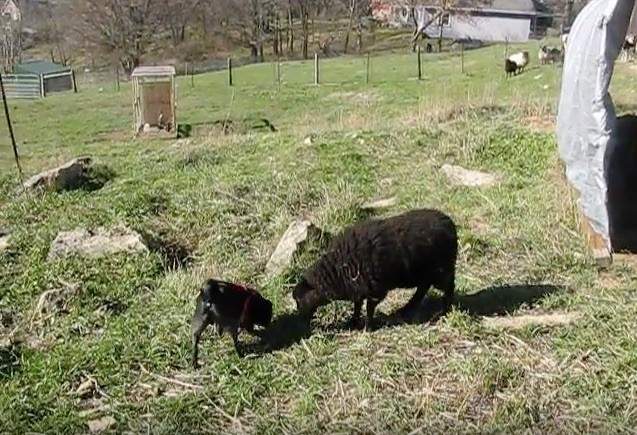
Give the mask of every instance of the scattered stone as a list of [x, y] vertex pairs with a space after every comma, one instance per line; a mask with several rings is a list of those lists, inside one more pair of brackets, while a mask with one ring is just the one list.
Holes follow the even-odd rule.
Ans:
[[455, 183], [470, 187], [491, 186], [495, 184], [498, 178], [495, 175], [475, 170], [470, 170], [456, 165], [442, 164], [441, 170]]
[[142, 236], [138, 233], [127, 227], [119, 226], [112, 229], [102, 227], [90, 228], [77, 228], [70, 231], [60, 232], [54, 240], [51, 245], [48, 258], [50, 260], [67, 256], [71, 254], [76, 253], [85, 258], [98, 258], [122, 252], [131, 253], [148, 252], [148, 248], [143, 241]]
[[324, 234], [322, 230], [315, 226], [309, 220], [297, 221], [291, 223], [277, 245], [274, 252], [266, 265], [265, 270], [268, 275], [275, 275], [281, 273], [291, 262], [294, 255], [305, 242], [311, 238], [321, 238]]
[[0, 253], [4, 252], [9, 250], [10, 245], [9, 244], [9, 235], [0, 233]]
[[362, 209], [368, 211], [372, 211], [390, 207], [394, 206], [397, 202], [396, 196], [392, 197], [381, 199], [369, 202], [361, 206]]
[[489, 328], [497, 328], [520, 329], [530, 325], [552, 326], [565, 325], [573, 322], [581, 318], [583, 314], [576, 312], [570, 312], [568, 313], [559, 313], [532, 315], [505, 316], [499, 317], [483, 317], [483, 324]]
[[53, 188], [61, 190], [73, 189], [82, 185], [86, 174], [93, 162], [92, 156], [83, 156], [74, 159], [58, 167], [45, 171], [33, 176], [23, 183], [23, 187], [28, 190], [44, 189], [49, 188]]
[[313, 140], [311, 136], [307, 136], [309, 137], [306, 137], [303, 143], [307, 146], [311, 146], [313, 144]]
[[99, 419], [87, 422], [88, 428], [91, 433], [100, 433], [105, 431], [109, 429], [109, 428], [117, 423], [115, 419], [111, 416], [106, 416]]

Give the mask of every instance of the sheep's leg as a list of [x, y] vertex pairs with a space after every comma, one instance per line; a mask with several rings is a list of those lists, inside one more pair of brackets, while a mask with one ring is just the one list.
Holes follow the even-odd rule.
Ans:
[[450, 270], [439, 288], [444, 292], [444, 300], [443, 315], [448, 313], [452, 308], [455, 290], [455, 267]]
[[422, 283], [418, 286], [416, 291], [409, 300], [403, 307], [399, 309], [397, 313], [401, 318], [405, 318], [417, 305], [421, 304], [425, 297], [431, 285], [430, 282], [427, 281]]
[[354, 328], [358, 329], [360, 326], [361, 313], [362, 309], [363, 300], [358, 300], [354, 301], [354, 309], [351, 317], [349, 321], [348, 320], [348, 325], [350, 328]]
[[374, 330], [374, 322], [373, 318], [374, 316], [375, 310], [380, 301], [379, 299], [368, 298], [366, 305], [366, 318], [364, 330], [367, 332], [370, 332]]

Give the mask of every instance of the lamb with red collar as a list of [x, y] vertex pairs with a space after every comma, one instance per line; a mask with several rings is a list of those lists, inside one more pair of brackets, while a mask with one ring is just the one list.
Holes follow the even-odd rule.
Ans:
[[258, 293], [255, 289], [242, 285], [209, 278], [201, 288], [196, 303], [196, 310], [191, 322], [192, 346], [193, 344], [192, 359], [192, 366], [198, 368], [198, 347], [201, 335], [208, 325], [213, 325], [220, 337], [224, 331], [229, 332], [232, 338], [235, 350], [240, 357], [244, 354], [240, 349], [238, 339], [239, 327], [251, 333], [254, 331], [254, 325], [258, 325], [264, 328], [268, 327], [272, 319], [272, 303]]

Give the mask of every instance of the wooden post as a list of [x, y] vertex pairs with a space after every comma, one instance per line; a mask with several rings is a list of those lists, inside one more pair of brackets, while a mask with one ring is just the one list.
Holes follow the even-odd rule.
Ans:
[[120, 82], [119, 71], [119, 67], [120, 66], [116, 65], [116, 88], [119, 93], [120, 89]]
[[40, 85], [40, 90], [41, 96], [43, 99], [46, 95], [44, 83], [44, 75], [42, 74], [39, 75]]
[[[188, 64], [187, 62], [186, 67], [186, 74], [190, 73], [190, 77], [191, 87], [194, 87], [194, 68]], [[190, 68], [188, 67], [190, 66]]]
[[280, 93], [281, 85], [281, 69], [280, 60], [281, 59], [277, 58], [276, 65], [276, 75], [278, 90]]
[[14, 133], [11, 122], [7, 100], [3, 82], [1, 75], [0, 76], [0, 89], [2, 96], [6, 120], [12, 144], [14, 155], [15, 160], [17, 167], [21, 184], [23, 183], [22, 170], [19, 159], [18, 151]]
[[461, 53], [461, 73], [464, 74], [464, 43], [460, 43]]
[[371, 53], [367, 52], [366, 61], [366, 84], [369, 84], [370, 76], [370, 54]]
[[421, 56], [421, 49], [419, 44], [417, 47], [417, 53], [418, 71], [418, 80], [422, 80], [422, 75]]
[[76, 81], [75, 70], [73, 69], [71, 69], [71, 75], [74, 92], [75, 93], [77, 93], [77, 88]]
[[314, 58], [314, 84], [317, 85], [319, 84], [319, 58], [318, 53], [315, 53]]
[[229, 56], [227, 59], [228, 78], [228, 84], [229, 86], [233, 86], [232, 66], [232, 60]]

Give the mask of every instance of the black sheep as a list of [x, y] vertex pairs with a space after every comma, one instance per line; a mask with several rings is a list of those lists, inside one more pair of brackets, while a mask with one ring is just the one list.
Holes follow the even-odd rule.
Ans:
[[365, 330], [371, 330], [375, 308], [386, 296], [389, 291], [398, 288], [417, 288], [416, 292], [398, 314], [402, 317], [424, 299], [431, 285], [444, 292], [444, 315], [451, 308], [455, 287], [455, 269], [458, 247], [456, 226], [450, 217], [439, 211], [431, 209], [419, 209], [384, 219], [373, 219], [362, 221], [348, 228], [334, 240], [327, 252], [305, 272], [293, 291], [299, 314], [309, 322], [318, 308], [334, 300], [354, 301], [354, 312], [349, 322], [352, 327], [359, 324], [363, 300], [367, 300]]
[[518, 65], [514, 62], [508, 59], [505, 59], [505, 68], [506, 76], [508, 77], [513, 74], [514, 75], [516, 74], [518, 69]]

